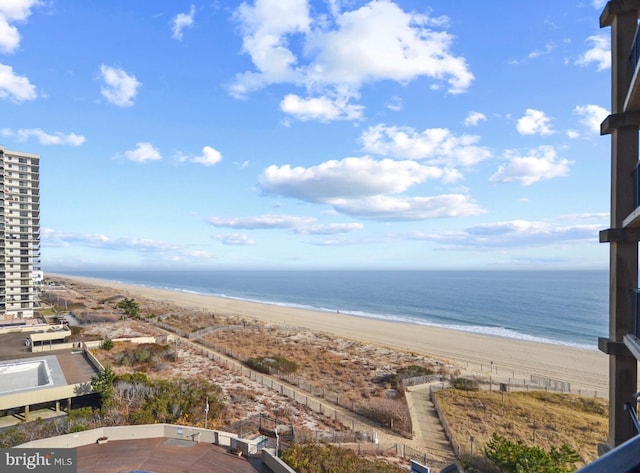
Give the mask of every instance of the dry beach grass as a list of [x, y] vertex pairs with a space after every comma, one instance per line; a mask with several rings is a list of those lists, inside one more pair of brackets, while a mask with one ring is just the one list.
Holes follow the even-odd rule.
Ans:
[[[86, 278], [48, 276], [49, 280], [61, 281], [66, 293], [56, 292], [54, 296], [87, 320], [109, 322], [86, 325], [84, 336], [117, 338], [163, 333], [156, 325], [134, 320], [120, 321], [121, 313], [113, 307], [125, 296], [139, 302], [142, 318], [153, 317], [163, 326], [187, 335], [200, 331], [199, 341], [241, 360], [260, 357], [281, 358], [295, 362], [298, 366], [295, 375], [309, 393], [329, 389], [340, 394], [341, 404], [373, 400], [380, 404], [393, 397], [393, 388], [388, 381], [388, 376], [407, 366], [422, 366], [438, 373], [484, 378], [504, 376], [526, 379], [532, 375], [570, 383], [574, 389], [582, 389], [606, 395], [607, 381], [607, 357], [598, 351], [485, 336], [437, 328], [276, 306], [122, 284]], [[202, 378], [212, 380], [221, 386], [229, 402], [227, 423], [253, 414], [264, 413], [286, 419], [298, 428], [310, 431], [327, 431], [340, 426], [323, 416], [314, 413], [255, 382], [214, 363], [182, 343], [178, 348], [178, 361], [153, 368], [149, 376]], [[485, 442], [484, 434], [512, 426], [513, 433], [528, 432], [527, 424], [536, 415], [526, 413], [522, 417], [525, 426], [488, 414], [487, 421], [478, 424], [464, 416], [475, 411], [467, 405], [457, 406], [462, 398], [454, 402], [443, 402], [454, 407], [449, 413], [461, 437], [458, 441], [462, 446], [470, 435], [478, 437], [478, 447]], [[574, 435], [583, 459], [591, 459], [597, 442], [602, 440], [601, 418], [591, 428], [583, 426], [584, 436]], [[553, 429], [540, 426], [539, 436], [562, 442], [564, 437], [553, 437]], [[113, 352], [101, 354], [109, 362], [124, 348], [117, 345]], [[491, 401], [470, 401], [486, 410]], [[479, 424], [487, 432], [476, 431]]]
[[[145, 310], [157, 315], [171, 313], [177, 310], [176, 315], [199, 313], [202, 320], [192, 315], [188, 320], [181, 316], [178, 320], [180, 324], [185, 324], [186, 331], [192, 331], [205, 326], [212, 313], [225, 315], [239, 321], [259, 321], [269, 325], [294, 328], [360, 342], [365, 344], [442, 360], [473, 372], [503, 376], [510, 375], [515, 378], [527, 378], [533, 375], [571, 383], [573, 388], [594, 391], [605, 397], [608, 389], [608, 357], [597, 350], [595, 336], [593, 351], [569, 346], [510, 339], [452, 330], [437, 327], [396, 322], [258, 303], [124, 284], [96, 279], [64, 276], [69, 282], [91, 287], [91, 299], [97, 301], [104, 300], [115, 295], [145, 299]], [[85, 301], [89, 307], [92, 302]]]

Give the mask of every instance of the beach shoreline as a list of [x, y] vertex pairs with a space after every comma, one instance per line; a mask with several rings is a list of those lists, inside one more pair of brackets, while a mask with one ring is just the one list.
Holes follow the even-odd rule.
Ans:
[[423, 354], [452, 362], [467, 371], [498, 378], [507, 377], [516, 379], [529, 380], [532, 376], [571, 384], [572, 392], [584, 391], [594, 393], [599, 397], [608, 397], [608, 357], [599, 351], [558, 344], [516, 339], [401, 321], [392, 321], [349, 314], [233, 299], [178, 290], [162, 289], [87, 277], [48, 273], [47, 278], [57, 278], [110, 289], [132, 298], [139, 297], [158, 302], [168, 302], [180, 307], [235, 316], [298, 329], [324, 333], [361, 342], [403, 351]]

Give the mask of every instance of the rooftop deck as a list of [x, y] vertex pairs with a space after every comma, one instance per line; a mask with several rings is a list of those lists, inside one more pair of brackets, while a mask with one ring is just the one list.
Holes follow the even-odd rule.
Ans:
[[179, 473], [187, 471], [191, 473], [273, 473], [270, 469], [264, 465], [259, 457], [247, 459], [230, 454], [225, 447], [204, 443], [198, 443], [181, 440], [165, 438], [153, 438], [140, 440], [112, 441], [101, 445], [93, 444], [77, 448], [78, 462], [77, 473], [110, 473], [129, 472], [137, 470], [156, 473]]

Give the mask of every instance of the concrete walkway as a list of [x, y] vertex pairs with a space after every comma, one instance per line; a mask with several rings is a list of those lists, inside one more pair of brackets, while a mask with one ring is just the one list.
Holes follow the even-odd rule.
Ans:
[[414, 433], [413, 441], [415, 445], [419, 445], [427, 452], [430, 466], [438, 466], [441, 468], [451, 463], [455, 463], [456, 459], [453, 451], [438, 417], [435, 407], [430, 399], [430, 384], [422, 384], [406, 388], [405, 394], [411, 416]]

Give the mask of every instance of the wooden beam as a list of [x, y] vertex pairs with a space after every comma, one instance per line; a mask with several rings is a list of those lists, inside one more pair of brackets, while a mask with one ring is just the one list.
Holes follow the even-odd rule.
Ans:
[[617, 342], [604, 337], [598, 337], [598, 349], [602, 352], [608, 355], [627, 356], [633, 355], [632, 354], [627, 346], [624, 342]]
[[616, 16], [633, 11], [640, 11], [640, 0], [612, 0], [608, 2], [600, 16], [600, 28], [611, 26]]
[[636, 242], [640, 241], [640, 227], [630, 227], [628, 228], [622, 228], [608, 229], [600, 231], [599, 236], [599, 243], [616, 242]]
[[618, 113], [609, 115], [600, 125], [600, 135], [606, 135], [611, 134], [613, 130], [624, 128], [640, 128], [640, 112], [627, 112], [625, 113]]

